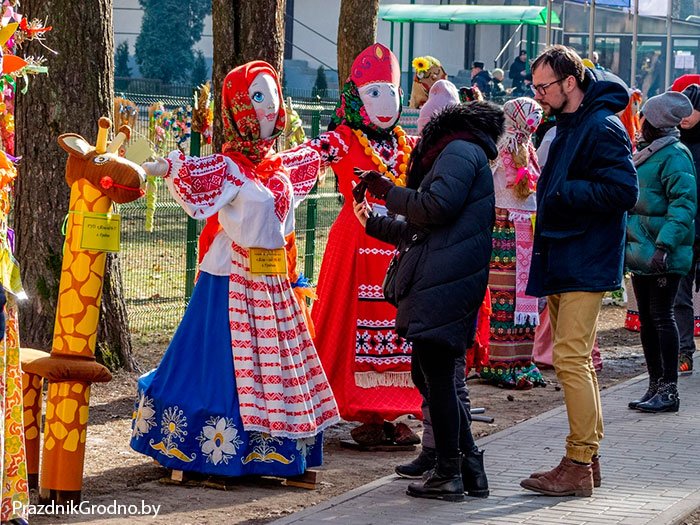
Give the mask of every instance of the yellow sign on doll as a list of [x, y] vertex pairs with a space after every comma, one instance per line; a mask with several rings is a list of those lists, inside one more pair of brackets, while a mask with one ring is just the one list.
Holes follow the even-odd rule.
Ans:
[[111, 214], [83, 212], [83, 223], [80, 248], [84, 250], [111, 252], [119, 252], [120, 248], [121, 216], [117, 214]]
[[249, 248], [250, 268], [251, 273], [259, 275], [287, 275], [287, 263], [286, 254], [284, 248], [275, 249]]

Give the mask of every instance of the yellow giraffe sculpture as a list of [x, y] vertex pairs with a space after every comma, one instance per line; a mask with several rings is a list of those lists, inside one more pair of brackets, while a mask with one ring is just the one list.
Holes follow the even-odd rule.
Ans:
[[71, 190], [52, 350], [50, 356], [36, 359], [25, 368], [25, 372], [47, 378], [49, 382], [47, 399], [40, 481], [40, 499], [60, 502], [80, 500], [91, 382], [108, 382], [112, 378], [108, 370], [96, 362], [94, 356], [106, 255], [95, 243], [115, 232], [116, 222], [111, 215], [112, 203], [130, 202], [142, 196], [145, 174], [140, 166], [117, 155], [120, 145], [129, 138], [130, 128], [123, 126], [114, 140], [108, 144], [107, 137], [112, 122], [103, 116], [99, 121], [98, 138], [94, 147], [79, 135], [66, 133], [58, 138], [59, 145], [69, 153], [66, 169], [66, 180]]

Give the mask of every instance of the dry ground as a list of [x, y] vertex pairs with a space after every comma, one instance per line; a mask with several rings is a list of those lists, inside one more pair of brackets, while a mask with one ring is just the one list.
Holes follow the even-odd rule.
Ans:
[[[142, 520], [149, 523], [224, 523], [261, 524], [320, 502], [390, 473], [396, 464], [411, 459], [416, 452], [357, 452], [340, 447], [340, 439], [349, 439], [349, 431], [355, 424], [345, 423], [326, 432], [325, 463], [322, 469], [320, 487], [315, 490], [290, 488], [275, 482], [253, 479], [241, 479], [226, 490], [198, 487], [175, 486], [161, 481], [169, 472], [129, 448], [130, 421], [135, 393], [135, 375], [119, 374], [110, 384], [93, 386], [83, 489], [83, 499], [95, 503], [140, 504], [141, 500], [161, 507], [158, 519], [142, 519], [75, 515], [37, 516], [31, 522], [36, 524], [102, 521], [106, 523], [131, 523]], [[561, 404], [564, 398], [552, 370], [544, 370], [548, 386], [528, 391], [508, 391], [470, 380], [469, 384], [474, 406], [487, 407], [487, 413], [495, 418], [494, 424], [474, 423], [473, 432], [478, 438], [511, 426]], [[625, 311], [619, 307], [604, 307], [599, 326], [599, 341], [605, 366], [599, 377], [602, 389], [621, 381], [644, 372], [639, 336], [622, 329]], [[145, 370], [156, 365], [167, 344], [166, 337], [159, 341], [137, 344], [137, 356]], [[420, 422], [410, 421], [412, 428], [420, 429]], [[685, 523], [700, 523], [699, 519]]]

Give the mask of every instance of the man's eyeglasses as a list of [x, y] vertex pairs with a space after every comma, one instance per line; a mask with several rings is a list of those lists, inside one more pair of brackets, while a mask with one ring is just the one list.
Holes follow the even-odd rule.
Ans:
[[533, 93], [538, 94], [541, 96], [546, 96], [547, 92], [546, 93], [547, 88], [554, 84], [562, 82], [568, 78], [568, 76], [553, 81], [551, 82], [535, 85], [534, 84], [530, 86]]

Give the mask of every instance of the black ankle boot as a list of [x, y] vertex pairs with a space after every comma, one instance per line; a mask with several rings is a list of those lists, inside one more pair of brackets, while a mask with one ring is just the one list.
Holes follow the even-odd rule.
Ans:
[[476, 451], [462, 457], [461, 472], [464, 491], [471, 497], [486, 498], [489, 494], [487, 477], [484, 469], [483, 456], [483, 451]]
[[644, 412], [658, 413], [659, 412], [678, 412], [679, 408], [679, 398], [676, 383], [667, 383], [660, 381], [657, 393], [649, 400], [643, 403], [637, 404], [637, 409]]
[[395, 472], [401, 477], [410, 479], [421, 478], [424, 473], [434, 468], [436, 464], [436, 452], [434, 448], [423, 447], [422, 451], [415, 459], [408, 463], [400, 465], [395, 468]]
[[658, 390], [659, 384], [660, 379], [654, 379], [650, 378], [648, 388], [646, 392], [640, 399], [633, 401], [629, 402], [628, 407], [631, 409], [637, 409], [639, 404], [644, 403], [648, 401], [654, 397]]
[[445, 500], [446, 501], [464, 501], [464, 494], [461, 476], [461, 457], [445, 458], [438, 456], [436, 467], [430, 471], [425, 481], [411, 483], [408, 487], [407, 494], [414, 497]]

